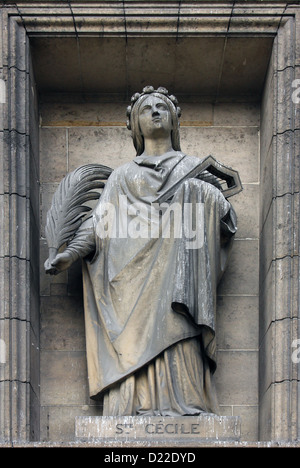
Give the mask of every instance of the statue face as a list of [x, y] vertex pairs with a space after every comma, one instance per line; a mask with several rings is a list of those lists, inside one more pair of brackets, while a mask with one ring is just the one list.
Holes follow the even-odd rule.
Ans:
[[170, 135], [172, 128], [172, 121], [171, 114], [167, 105], [163, 100], [155, 96], [149, 95], [141, 105], [139, 111], [139, 124], [142, 135], [146, 138], [152, 138]]

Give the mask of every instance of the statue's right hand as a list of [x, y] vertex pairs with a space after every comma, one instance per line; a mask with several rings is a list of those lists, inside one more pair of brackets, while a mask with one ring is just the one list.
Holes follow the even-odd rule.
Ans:
[[55, 275], [67, 269], [71, 266], [73, 262], [73, 258], [72, 257], [69, 253], [65, 252], [63, 253], [57, 254], [55, 258], [50, 262], [48, 257], [44, 265], [45, 269], [45, 270], [47, 274]]

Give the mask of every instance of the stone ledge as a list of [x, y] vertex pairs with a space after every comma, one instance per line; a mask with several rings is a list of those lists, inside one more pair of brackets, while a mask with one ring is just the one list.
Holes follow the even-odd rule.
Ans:
[[197, 445], [202, 442], [211, 442], [215, 441], [222, 442], [232, 442], [240, 440], [240, 417], [234, 417], [220, 416], [204, 413], [198, 416], [165, 417], [153, 416], [137, 416], [115, 417], [80, 416], [75, 419], [75, 439], [81, 442], [91, 442], [100, 441], [109, 445], [116, 443], [123, 444], [134, 444], [148, 446], [146, 445], [169, 446], [177, 445], [186, 446]]
[[[163, 451], [163, 448], [169, 449], [171, 445], [159, 443], [146, 444], [141, 441], [133, 443], [121, 443], [117, 441], [109, 443], [100, 441], [88, 442], [56, 441], [48, 442], [43, 441], [29, 442], [31, 441], [0, 442], [0, 449], [9, 448], [98, 448], [106, 450], [111, 448], [118, 449], [125, 449], [130, 448], [138, 450], [147, 450], [150, 448], [159, 448]], [[227, 441], [212, 441], [186, 444], [185, 446], [195, 450], [203, 448], [300, 448], [300, 440], [296, 441], [277, 441], [269, 440], [267, 441], [235, 441], [231, 442]], [[177, 447], [182, 447], [182, 445], [177, 445]]]

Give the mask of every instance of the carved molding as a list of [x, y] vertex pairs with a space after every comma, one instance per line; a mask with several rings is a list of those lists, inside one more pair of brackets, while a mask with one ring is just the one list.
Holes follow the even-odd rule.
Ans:
[[[274, 5], [270, 3], [263, 5], [254, 2], [247, 5], [238, 3], [233, 7], [231, 2], [218, 2], [214, 4], [202, 2], [142, 2], [130, 1], [124, 2], [113, 1], [109, 2], [87, 2], [83, 3], [73, 2], [64, 3], [56, 2], [37, 4], [18, 2], [17, 16], [24, 25], [29, 35], [69, 35], [116, 36], [178, 36], [225, 35], [254, 34], [275, 35], [283, 15], [288, 16], [286, 9], [286, 2], [280, 2]], [[12, 9], [10, 14], [16, 14], [16, 10]]]

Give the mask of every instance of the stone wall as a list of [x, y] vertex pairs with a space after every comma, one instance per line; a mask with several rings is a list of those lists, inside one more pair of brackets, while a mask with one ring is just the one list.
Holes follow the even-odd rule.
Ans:
[[[228, 103], [218, 104], [181, 102], [182, 113], [181, 124], [181, 143], [183, 152], [201, 157], [211, 154], [217, 159], [239, 171], [244, 189], [240, 194], [231, 199], [237, 212], [239, 229], [235, 239], [230, 265], [220, 285], [219, 291], [217, 325], [218, 341], [218, 367], [216, 375], [221, 415], [242, 415], [242, 440], [258, 440], [258, 386], [258, 247], [259, 147], [260, 105], [248, 103]], [[101, 407], [88, 398], [83, 311], [79, 263], [68, 272], [54, 277], [47, 277], [41, 269], [41, 441], [74, 440], [74, 418], [78, 415], [101, 415]], [[114, 168], [132, 159], [135, 154], [130, 135], [124, 124], [127, 102], [79, 102], [75, 96], [73, 100], [42, 96], [40, 110], [41, 238], [41, 265], [47, 257], [46, 242], [44, 238], [45, 217], [54, 191], [64, 175], [84, 163], [99, 162]]]
[[[83, 315], [81, 297], [80, 266], [76, 265], [69, 273], [50, 279], [43, 275], [43, 262], [46, 257], [44, 233], [45, 214], [55, 188], [65, 173], [80, 164], [97, 155], [98, 141], [102, 144], [102, 162], [115, 166], [132, 157], [130, 138], [121, 124], [126, 103], [101, 106], [92, 102], [48, 100], [41, 96], [41, 177], [39, 171], [37, 96], [34, 80], [40, 93], [43, 76], [34, 75], [30, 58], [33, 51], [33, 39], [71, 38], [74, 46], [69, 61], [63, 63], [57, 77], [45, 49], [40, 50], [40, 68], [49, 87], [60, 81], [70, 93], [70, 79], [74, 78], [76, 93], [82, 85], [78, 46], [82, 38], [93, 37], [98, 46], [99, 30], [101, 38], [122, 38], [127, 47], [133, 38], [147, 40], [172, 38], [177, 47], [183, 43], [205, 38], [201, 52], [194, 50], [188, 73], [197, 92], [199, 82], [203, 90], [217, 99], [220, 90], [236, 96], [244, 93], [260, 95], [264, 88], [259, 139], [258, 106], [238, 104], [198, 107], [198, 114], [185, 114], [182, 129], [183, 149], [202, 156], [201, 144], [217, 157], [240, 171], [245, 189], [234, 201], [239, 217], [239, 231], [235, 240], [232, 262], [220, 287], [218, 318], [218, 349], [219, 367], [216, 375], [223, 414], [238, 414], [242, 415], [242, 440], [253, 440], [253, 446], [299, 444], [300, 425], [299, 410], [299, 362], [291, 358], [299, 342], [299, 146], [300, 110], [299, 99], [300, 45], [299, 39], [300, 11], [298, 2], [272, 1], [235, 2], [226, 0], [210, 2], [159, 2], [129, 1], [87, 2], [33, 1], [20, 0], [16, 2], [2, 2], [0, 13], [0, 212], [1, 220], [0, 245], [0, 444], [23, 446], [34, 440], [74, 440], [74, 415], [101, 414], [101, 408], [91, 404], [87, 394], [85, 362]], [[135, 81], [143, 82], [140, 69], [124, 54], [123, 95], [136, 88]], [[153, 68], [153, 55], [146, 64], [155, 77], [166, 77], [164, 67]], [[270, 47], [274, 49], [266, 82], [264, 82]], [[115, 64], [107, 53], [104, 69]], [[180, 62], [191, 49], [187, 46], [178, 56]], [[39, 250], [41, 254], [41, 285], [38, 280]], [[181, 73], [182, 88], [192, 83]], [[268, 38], [268, 48], [259, 48], [260, 40]], [[118, 140], [123, 144], [122, 159], [115, 144]], [[200, 58], [218, 68], [202, 67]], [[41, 347], [39, 341], [39, 310], [41, 314]], [[258, 47], [259, 53], [253, 54], [250, 41]], [[91, 74], [92, 83], [99, 84], [98, 77]], [[39, 190], [41, 186], [41, 210], [39, 214]], [[105, 84], [116, 84], [105, 76]], [[208, 52], [209, 37], [214, 47]], [[63, 58], [59, 49], [55, 57]], [[41, 291], [41, 308], [39, 302], [39, 286]], [[259, 291], [259, 321], [257, 300]], [[174, 69], [168, 76], [173, 80]], [[39, 237], [42, 248], [37, 248]]]

